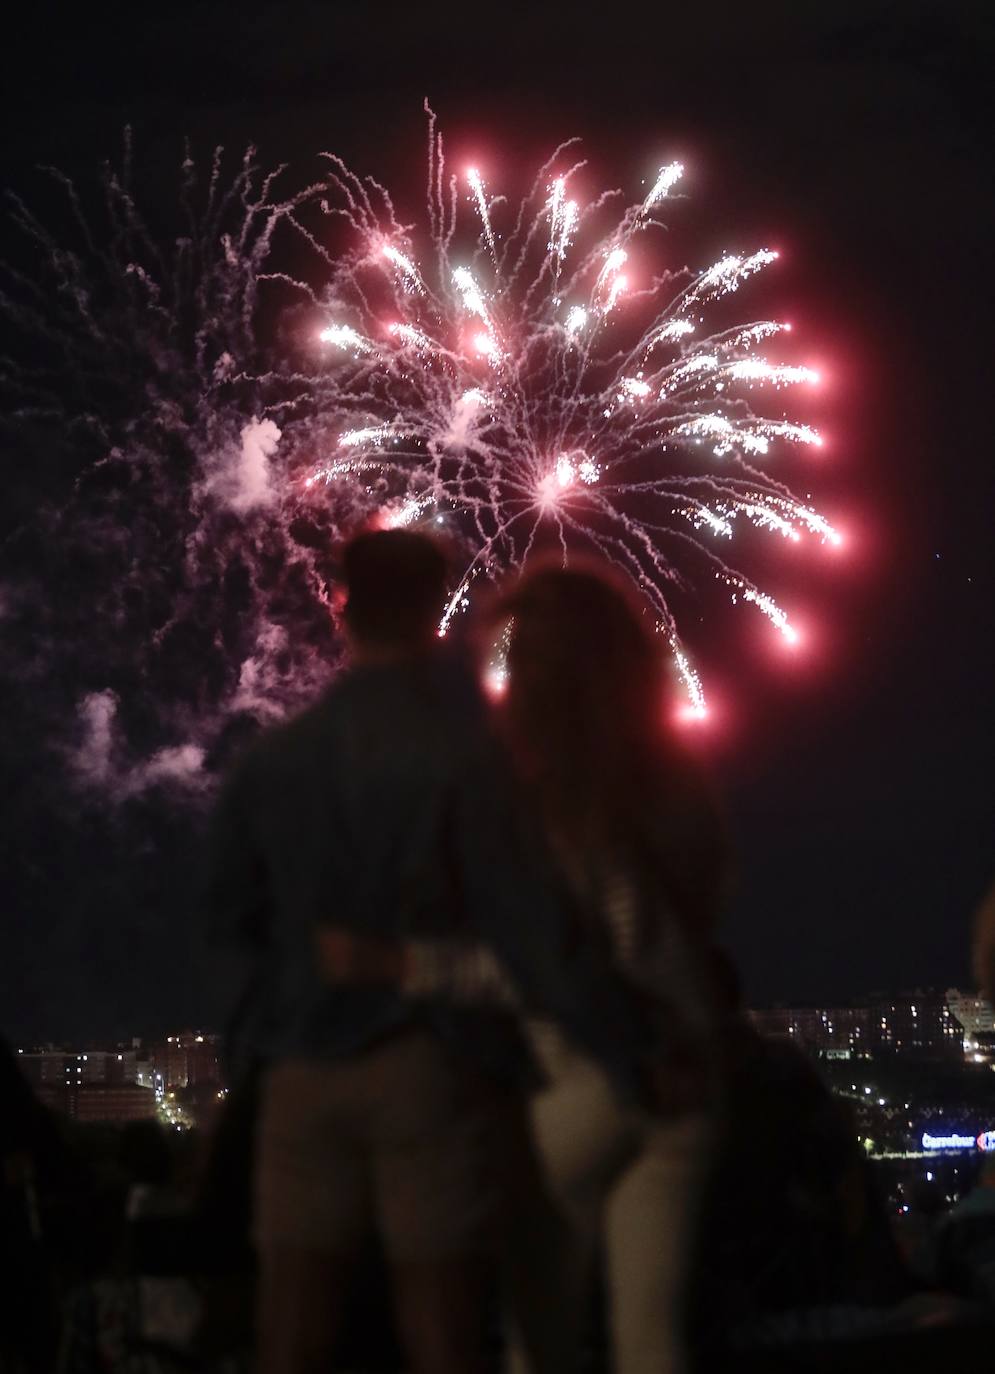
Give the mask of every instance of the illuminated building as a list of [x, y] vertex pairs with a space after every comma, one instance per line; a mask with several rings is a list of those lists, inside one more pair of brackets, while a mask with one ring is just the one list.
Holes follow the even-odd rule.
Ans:
[[790, 1039], [802, 1049], [832, 1057], [891, 1054], [929, 1058], [959, 1058], [963, 1052], [964, 1033], [962, 1025], [948, 1005], [947, 995], [931, 989], [921, 989], [913, 992], [888, 996], [875, 995], [859, 1003], [833, 1007], [803, 1007], [766, 1009], [749, 1013], [761, 1034]]
[[962, 1029], [950, 1011], [944, 994], [931, 988], [887, 999], [875, 1000], [873, 1006], [880, 1049], [901, 1054], [915, 1054], [931, 1057], [959, 1057], [962, 1052]]
[[168, 1037], [150, 1048], [150, 1063], [153, 1070], [161, 1074], [165, 1085], [172, 1088], [185, 1088], [220, 1083], [220, 1037], [213, 1035], [190, 1031]]
[[65, 1083], [45, 1083], [35, 1088], [37, 1095], [44, 1104], [60, 1114], [82, 1122], [124, 1123], [130, 1121], [148, 1119], [155, 1115], [156, 1103], [154, 1092], [133, 1082], [101, 1083], [82, 1084], [70, 1081]]
[[59, 1114], [81, 1121], [96, 1122], [122, 1122], [145, 1119], [153, 1115], [155, 1110], [155, 1094], [138, 1083], [137, 1051], [133, 1048], [70, 1050], [63, 1047], [48, 1046], [18, 1051], [18, 1064], [40, 1100]]
[[121, 1083], [112, 1085], [90, 1085], [66, 1092], [66, 1114], [82, 1122], [96, 1122], [119, 1123], [153, 1118], [156, 1112], [156, 1104], [154, 1092], [135, 1083]]
[[18, 1063], [26, 1079], [37, 1089], [44, 1087], [75, 1087], [95, 1085], [134, 1084], [137, 1078], [136, 1054], [135, 1049], [71, 1051], [63, 1048], [47, 1047], [18, 1052]]
[[812, 1007], [778, 1008], [750, 1012], [750, 1016], [759, 1031], [766, 1036], [789, 1039], [804, 1049], [845, 1057], [869, 1053], [873, 1044], [870, 1010], [863, 1007], [838, 1007], [834, 1008]]
[[959, 1026], [963, 1028], [963, 1051], [966, 1057], [975, 1062], [982, 1063], [995, 1059], [995, 1009], [990, 1002], [979, 996], [952, 988], [946, 991], [946, 1005]]

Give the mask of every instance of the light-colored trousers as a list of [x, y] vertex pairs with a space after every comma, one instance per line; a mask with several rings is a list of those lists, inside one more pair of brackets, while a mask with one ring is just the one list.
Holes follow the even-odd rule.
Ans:
[[532, 1119], [534, 1143], [551, 1202], [519, 1220], [510, 1250], [511, 1374], [572, 1374], [580, 1365], [598, 1247], [603, 1249], [614, 1374], [683, 1374], [687, 1364], [683, 1326], [683, 1306], [697, 1207], [711, 1133], [706, 1118], [697, 1115], [661, 1120], [620, 1104], [604, 1072], [592, 1061], [570, 1049], [555, 1034], [537, 1036], [537, 1047], [552, 1082], [534, 1101]]

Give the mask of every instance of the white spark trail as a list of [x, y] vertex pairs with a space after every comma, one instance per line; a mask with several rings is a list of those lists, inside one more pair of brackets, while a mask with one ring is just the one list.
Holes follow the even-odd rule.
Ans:
[[483, 183], [477, 168], [470, 168], [467, 174], [467, 178], [474, 193], [485, 236], [493, 258], [496, 260], [497, 252], [486, 199]]
[[684, 172], [683, 164], [675, 161], [661, 168], [657, 180], [643, 203], [643, 210], [647, 211], [668, 195], [670, 190], [681, 178]]
[[405, 289], [424, 295], [426, 290], [420, 274], [414, 263], [395, 246], [388, 244], [382, 250], [384, 257], [397, 269]]
[[331, 344], [339, 348], [351, 350], [357, 353], [375, 353], [375, 347], [370, 341], [359, 334], [348, 325], [333, 325], [322, 330], [319, 335], [321, 342]]

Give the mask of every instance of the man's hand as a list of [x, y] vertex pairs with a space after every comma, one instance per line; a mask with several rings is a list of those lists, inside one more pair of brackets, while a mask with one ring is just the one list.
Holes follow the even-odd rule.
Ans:
[[400, 984], [404, 971], [404, 949], [401, 942], [356, 935], [339, 927], [321, 926], [316, 933], [319, 968], [325, 981], [334, 984]]
[[349, 932], [339, 928], [323, 927], [317, 931], [317, 941], [319, 966], [325, 980], [334, 983], [347, 983], [355, 981], [356, 977], [355, 969], [357, 954], [355, 937]]

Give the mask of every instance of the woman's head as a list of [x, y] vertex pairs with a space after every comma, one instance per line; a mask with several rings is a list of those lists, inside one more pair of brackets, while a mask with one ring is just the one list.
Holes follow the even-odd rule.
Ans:
[[653, 750], [662, 733], [662, 692], [660, 647], [628, 592], [600, 564], [582, 563], [569, 568], [542, 564], [527, 572], [501, 603], [501, 613], [511, 617], [505, 714], [512, 742], [526, 769], [541, 783], [585, 791], [597, 784], [602, 792], [638, 772], [640, 759]]

